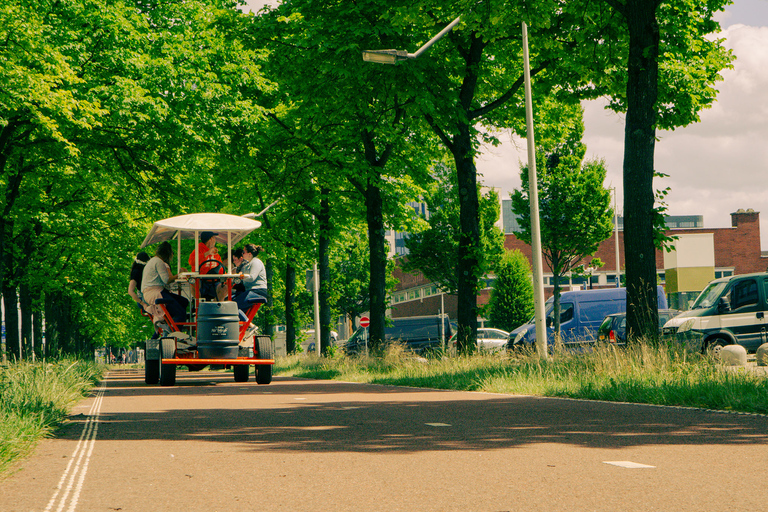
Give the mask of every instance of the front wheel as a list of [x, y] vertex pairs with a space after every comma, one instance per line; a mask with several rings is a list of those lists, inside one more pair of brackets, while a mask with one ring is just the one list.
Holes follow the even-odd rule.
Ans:
[[724, 339], [720, 338], [716, 338], [706, 343], [705, 352], [710, 355], [716, 358], [720, 357], [723, 347], [727, 346], [728, 344]]
[[[273, 359], [272, 345], [270, 336], [256, 336], [256, 344], [258, 351], [257, 355], [259, 359]], [[272, 364], [267, 364], [263, 365], [255, 365], [256, 377], [256, 382], [259, 384], [270, 384], [272, 379]]]
[[[163, 364], [161, 360], [159, 366], [160, 366], [159, 377], [159, 382], [161, 386], [174, 386], [176, 378], [176, 364]], [[161, 359], [169, 359], [174, 358], [176, 350], [176, 343], [174, 338], [161, 338]]]
[[145, 383], [152, 385], [159, 383], [160, 365], [160, 360], [156, 359], [154, 360], [145, 360]]
[[239, 383], [248, 382], [249, 379], [250, 365], [238, 364], [240, 365], [232, 365], [233, 367], [234, 380]]

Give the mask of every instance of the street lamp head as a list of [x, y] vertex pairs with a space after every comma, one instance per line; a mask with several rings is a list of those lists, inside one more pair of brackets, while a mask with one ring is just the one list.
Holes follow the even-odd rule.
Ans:
[[400, 61], [409, 59], [408, 52], [403, 50], [388, 49], [384, 50], [365, 50], [361, 53], [364, 61], [382, 64], [388, 64], [393, 65]]

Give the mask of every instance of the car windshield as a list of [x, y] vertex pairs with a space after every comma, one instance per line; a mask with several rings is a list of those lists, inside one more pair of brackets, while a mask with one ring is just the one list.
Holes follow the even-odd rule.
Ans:
[[698, 297], [690, 309], [695, 309], [708, 308], [714, 305], [729, 283], [726, 282], [716, 282], [710, 284]]
[[366, 328], [358, 328], [354, 333], [348, 340], [348, 344], [353, 345], [357, 343], [361, 343], [365, 341]]

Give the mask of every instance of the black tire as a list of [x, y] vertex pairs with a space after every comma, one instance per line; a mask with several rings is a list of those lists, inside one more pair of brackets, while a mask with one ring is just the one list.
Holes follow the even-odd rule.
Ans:
[[[161, 386], [174, 386], [176, 378], [176, 365], [172, 364], [162, 364], [161, 360], [160, 363], [159, 382]], [[174, 358], [176, 350], [176, 341], [172, 338], [163, 338], [161, 341], [161, 359], [165, 358], [167, 359]]]
[[250, 365], [238, 364], [240, 365], [232, 365], [233, 369], [234, 378], [235, 382], [241, 383], [242, 382], [248, 382], [249, 378], [250, 370]]
[[706, 354], [708, 354], [718, 359], [723, 348], [724, 347], [730, 344], [727, 341], [721, 338], [714, 338], [706, 343], [704, 350]]
[[159, 382], [160, 362], [159, 360], [145, 360], [145, 383], [150, 385], [154, 385]]
[[[273, 357], [271, 337], [267, 336], [256, 336], [256, 344], [258, 351], [257, 357], [260, 359], [272, 359]], [[261, 385], [270, 384], [272, 379], [272, 364], [267, 364], [265, 365], [255, 365], [255, 372], [256, 382]]]

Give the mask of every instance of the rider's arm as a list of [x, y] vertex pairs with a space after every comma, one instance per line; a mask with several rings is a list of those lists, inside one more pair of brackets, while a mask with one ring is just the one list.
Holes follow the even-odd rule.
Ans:
[[129, 282], [128, 293], [136, 303], [143, 307], [148, 307], [148, 305], [143, 301], [136, 292], [137, 286], [137, 282], [132, 279]]

